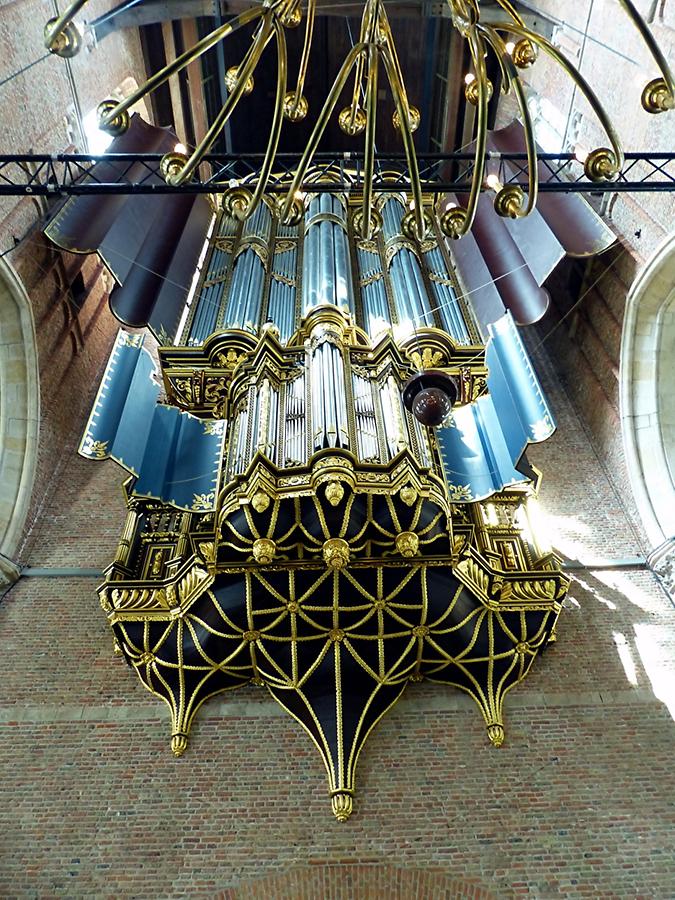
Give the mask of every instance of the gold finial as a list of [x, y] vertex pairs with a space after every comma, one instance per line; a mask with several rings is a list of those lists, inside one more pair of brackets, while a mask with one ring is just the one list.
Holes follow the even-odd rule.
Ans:
[[171, 739], [171, 751], [176, 758], [180, 758], [186, 751], [188, 743], [188, 736], [185, 734], [180, 732], [173, 735]]
[[397, 535], [395, 541], [396, 549], [403, 557], [412, 557], [417, 554], [419, 546], [419, 538], [415, 533], [408, 531], [404, 531]]
[[520, 186], [516, 184], [511, 184], [503, 187], [497, 194], [494, 201], [494, 208], [498, 215], [502, 217], [518, 218], [522, 211], [525, 194]]
[[251, 192], [246, 188], [241, 186], [237, 186], [227, 190], [223, 196], [222, 205], [227, 216], [239, 221], [243, 221], [247, 216], [252, 196]]
[[423, 233], [419, 234], [417, 228], [417, 222], [414, 210], [410, 210], [402, 217], [401, 224], [401, 232], [410, 240], [418, 239], [423, 240], [426, 234], [430, 232], [433, 226], [431, 217], [428, 212], [424, 211], [422, 215], [423, 227]]
[[641, 102], [644, 110], [651, 114], [657, 114], [675, 108], [675, 98], [668, 88], [665, 79], [661, 77], [650, 81], [645, 87], [641, 96]]
[[296, 92], [290, 91], [285, 94], [283, 104], [283, 113], [285, 118], [292, 122], [296, 122], [300, 121], [306, 117], [309, 108], [307, 98], [301, 94], [296, 103]]
[[273, 321], [268, 321], [263, 324], [261, 329], [263, 334], [270, 334], [278, 340], [280, 337], [280, 331], [278, 327]]
[[270, 497], [262, 491], [257, 491], [253, 496], [251, 500], [251, 504], [257, 513], [262, 513], [267, 510], [270, 504]]
[[495, 748], [499, 748], [503, 745], [505, 734], [504, 729], [501, 724], [492, 724], [487, 727], [488, 738]]
[[[421, 120], [421, 115], [419, 109], [416, 107], [411, 105], [408, 107], [409, 111], [409, 115], [408, 119], [410, 131], [415, 132], [419, 127]], [[401, 121], [398, 109], [396, 108], [393, 113], [392, 118], [392, 125], [399, 131], [401, 127]]]
[[360, 106], [353, 110], [351, 107], [346, 107], [340, 113], [338, 117], [338, 122], [339, 126], [343, 132], [350, 136], [355, 136], [363, 132], [366, 126], [367, 118], [365, 111]]
[[271, 540], [262, 537], [254, 542], [252, 550], [255, 560], [262, 565], [269, 565], [274, 559], [276, 552], [276, 544]]
[[174, 179], [178, 177], [189, 160], [186, 154], [178, 151], [173, 151], [164, 155], [160, 162], [160, 173], [164, 179], [168, 184], [172, 184]]
[[121, 112], [110, 121], [106, 120], [108, 114], [118, 106], [118, 102], [112, 99], [108, 99], [101, 102], [97, 108], [97, 112], [98, 128], [102, 131], [115, 137], [124, 133], [128, 130], [130, 122], [130, 117], [128, 111]]
[[[474, 106], [477, 106], [479, 101], [479, 80], [475, 78], [465, 84], [465, 95], [467, 102]], [[491, 98], [493, 93], [493, 87], [492, 83], [488, 78], [483, 83], [485, 88], [488, 102]]]
[[348, 565], [350, 558], [350, 552], [348, 543], [344, 539], [338, 538], [326, 540], [322, 549], [324, 560], [329, 568], [340, 570], [344, 568]]
[[459, 207], [452, 207], [445, 212], [440, 218], [439, 223], [441, 229], [444, 234], [454, 240], [460, 238], [464, 232], [466, 225], [466, 211]]
[[597, 182], [612, 180], [618, 173], [619, 169], [614, 152], [608, 148], [598, 148], [589, 153], [584, 164], [584, 171], [587, 178], [592, 181]]
[[[239, 77], [239, 66], [233, 66], [228, 69], [224, 77], [224, 82], [228, 92], [233, 92]], [[254, 80], [252, 74], [246, 81], [243, 91], [244, 95], [248, 95], [253, 91], [254, 85]]]
[[344, 497], [344, 489], [341, 483], [336, 480], [332, 480], [327, 485], [325, 493], [327, 499], [332, 506], [337, 507]]
[[[373, 209], [370, 215], [370, 231], [368, 236], [372, 238], [381, 230], [383, 224], [383, 220], [381, 215], [378, 211]], [[352, 220], [353, 227], [356, 234], [361, 237], [366, 237], [364, 225], [363, 213], [362, 209], [358, 209], [354, 214]]]
[[512, 54], [512, 58], [515, 65], [519, 68], [523, 69], [531, 67], [537, 60], [539, 52], [537, 46], [527, 38], [523, 38], [515, 44]]
[[337, 793], [332, 796], [331, 800], [333, 813], [339, 822], [344, 822], [349, 818], [353, 810], [353, 800], [351, 795], [346, 793]]
[[55, 55], [67, 59], [72, 58], [79, 53], [82, 43], [82, 36], [76, 24], [72, 22], [65, 24], [57, 34], [52, 34], [52, 29], [58, 20], [58, 16], [48, 20], [45, 26], [44, 31], [45, 45], [50, 52]]

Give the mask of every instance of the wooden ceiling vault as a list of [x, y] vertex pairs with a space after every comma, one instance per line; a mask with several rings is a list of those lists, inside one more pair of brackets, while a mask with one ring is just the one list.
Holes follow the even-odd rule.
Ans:
[[[421, 111], [421, 124], [414, 138], [418, 153], [450, 151], [461, 146], [473, 138], [474, 109], [464, 99], [464, 76], [469, 68], [466, 45], [443, 10], [445, 5], [394, 0], [387, 4], [409, 99]], [[151, 96], [156, 124], [173, 127], [189, 146], [203, 135], [225, 100], [224, 72], [241, 61], [250, 43], [250, 29], [242, 29], [203, 56]], [[231, 0], [214, 13], [213, 2], [170, 0], [160, 3], [150, 2], [119, 13], [110, 21], [110, 27], [139, 26], [148, 74], [152, 74], [219, 24], [252, 4], [245, 0]], [[316, 113], [321, 106], [348, 51], [359, 32], [361, 4], [319, 0], [306, 92], [311, 114], [302, 122], [284, 124], [279, 152], [299, 152], [305, 147]], [[267, 134], [262, 124], [271, 120], [276, 79], [276, 57], [271, 46], [265, 53], [255, 77], [255, 87], [234, 112], [228, 125], [213, 148], [214, 152], [247, 153], [264, 152]], [[392, 126], [393, 101], [387, 87], [380, 87], [376, 145], [380, 152], [401, 152], [402, 146], [399, 132]], [[345, 152], [361, 150], [362, 138], [345, 136], [333, 115], [318, 150]], [[288, 30], [289, 83], [293, 83], [302, 50], [304, 27]], [[490, 127], [495, 119], [499, 93], [496, 89], [489, 108]], [[499, 86], [500, 76], [493, 59], [489, 73], [495, 87]], [[107, 22], [96, 32], [100, 40], [106, 35]], [[337, 109], [347, 105], [348, 86]]]

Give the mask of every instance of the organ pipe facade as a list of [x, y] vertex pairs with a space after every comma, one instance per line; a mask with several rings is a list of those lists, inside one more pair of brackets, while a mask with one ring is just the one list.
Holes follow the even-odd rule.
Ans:
[[[383, 229], [366, 241], [355, 232], [351, 214], [359, 200], [332, 193], [325, 186], [304, 199], [304, 217], [297, 225], [281, 225], [267, 199], [245, 224], [218, 212], [177, 343], [159, 347], [159, 368], [150, 360], [139, 336], [120, 334], [80, 450], [91, 458], [111, 457], [127, 468], [128, 517], [116, 558], [106, 571], [99, 598], [114, 633], [115, 646], [147, 688], [170, 705], [172, 752], [183, 755], [194, 715], [209, 696], [248, 684], [261, 685], [308, 730], [326, 765], [333, 813], [343, 822], [352, 812], [356, 759], [367, 734], [408, 685], [425, 679], [458, 687], [476, 699], [493, 745], [504, 742], [503, 696], [527, 674], [536, 656], [552, 641], [568, 582], [537, 527], [536, 497], [540, 475], [526, 461], [527, 444], [549, 437], [555, 424], [510, 314], [490, 325], [477, 320], [437, 230], [422, 241], [405, 234], [406, 196], [386, 193], [377, 198]], [[402, 389], [412, 376], [431, 371], [450, 377], [457, 391], [453, 413], [437, 428], [426, 428], [403, 403]], [[159, 381], [165, 394], [162, 417], [154, 424]]]

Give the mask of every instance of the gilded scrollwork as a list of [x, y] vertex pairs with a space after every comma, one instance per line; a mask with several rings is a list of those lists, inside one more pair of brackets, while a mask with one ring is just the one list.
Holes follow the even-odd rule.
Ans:
[[428, 369], [441, 367], [446, 364], [444, 355], [441, 351], [432, 349], [431, 347], [424, 347], [422, 351], [416, 350], [409, 352], [410, 358], [418, 370]]

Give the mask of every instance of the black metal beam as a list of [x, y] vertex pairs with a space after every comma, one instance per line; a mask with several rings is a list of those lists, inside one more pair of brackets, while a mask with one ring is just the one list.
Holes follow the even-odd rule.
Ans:
[[[172, 188], [160, 176], [160, 154], [106, 154], [103, 158], [79, 154], [17, 154], [0, 156], [0, 196], [41, 196], [111, 194], [221, 193], [234, 184], [255, 185], [264, 154], [237, 155], [227, 154], [206, 156], [205, 161], [211, 166], [211, 176]], [[623, 169], [613, 181], [596, 183], [588, 180], [572, 154], [545, 154], [540, 156], [540, 191], [558, 193], [675, 192], [675, 152], [667, 153], [627, 153]], [[335, 154], [323, 153], [315, 155], [312, 170], [301, 187], [304, 192], [342, 191], [357, 194], [363, 189], [363, 155], [358, 153]], [[423, 191], [434, 194], [463, 193], [470, 191], [474, 157], [466, 153], [418, 154]], [[401, 154], [380, 154], [377, 159], [374, 186], [376, 192], [409, 190], [409, 180], [405, 172], [405, 157]], [[517, 183], [527, 186], [527, 157], [521, 154], [489, 154], [490, 170], [498, 172], [502, 184]], [[266, 191], [272, 194], [286, 192], [299, 161], [297, 154], [279, 154]], [[105, 159], [106, 182], [97, 177], [95, 165]], [[316, 181], [322, 173], [331, 176], [332, 180]], [[111, 165], [117, 176], [110, 181]], [[456, 177], [446, 176], [448, 171], [457, 171]]]

